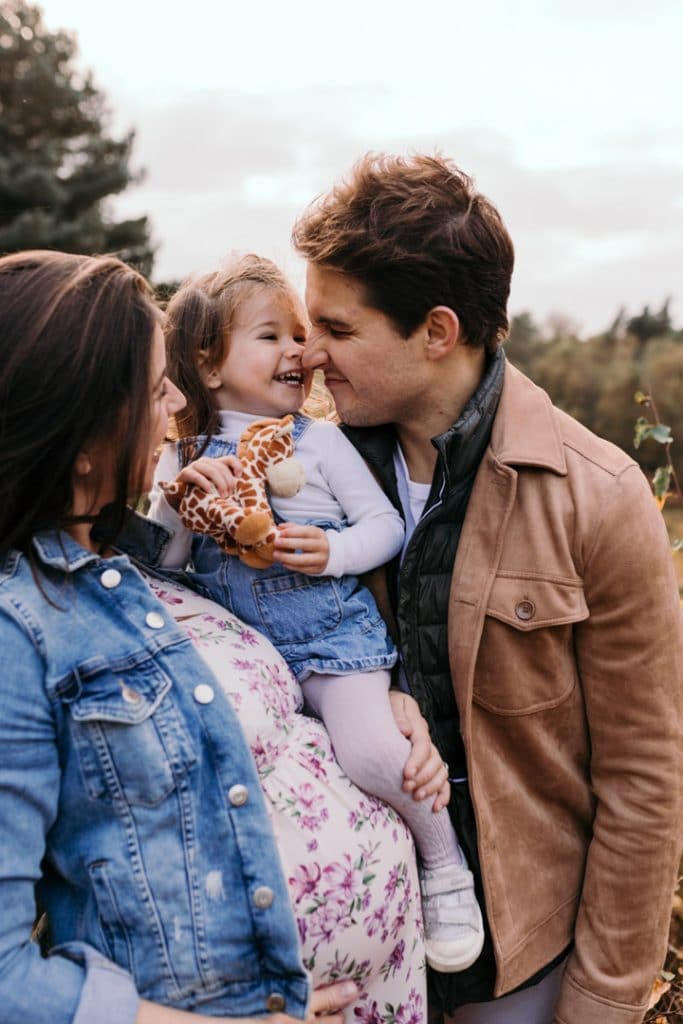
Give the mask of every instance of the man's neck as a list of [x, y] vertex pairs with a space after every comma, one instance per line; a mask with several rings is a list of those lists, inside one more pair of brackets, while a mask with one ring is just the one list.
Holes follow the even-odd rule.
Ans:
[[395, 424], [396, 433], [405, 458], [410, 480], [417, 483], [428, 483], [432, 481], [438, 453], [431, 442], [432, 438], [448, 430], [459, 417], [467, 403], [477, 389], [484, 374], [486, 362], [484, 350], [461, 346], [450, 366], [445, 366], [445, 360], [435, 365], [435, 374], [418, 414]]

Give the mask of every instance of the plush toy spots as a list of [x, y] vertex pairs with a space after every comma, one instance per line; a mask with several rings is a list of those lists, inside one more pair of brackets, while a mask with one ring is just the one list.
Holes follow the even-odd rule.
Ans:
[[273, 546], [277, 536], [277, 528], [268, 499], [267, 487], [274, 496], [291, 497], [301, 489], [305, 480], [303, 465], [294, 458], [293, 417], [289, 415], [279, 419], [263, 419], [254, 422], [241, 434], [236, 453], [242, 464], [242, 475], [237, 478], [234, 493], [226, 497], [210, 494], [195, 486], [176, 482], [160, 484], [169, 502], [177, 511], [184, 525], [193, 531], [211, 536], [225, 553], [237, 556], [248, 565], [257, 568], [269, 566], [274, 561]]

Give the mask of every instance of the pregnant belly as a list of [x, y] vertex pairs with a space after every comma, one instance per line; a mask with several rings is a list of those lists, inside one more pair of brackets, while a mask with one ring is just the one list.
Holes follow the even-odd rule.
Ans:
[[347, 1014], [347, 1019], [372, 1024], [396, 1019], [397, 1007], [402, 1007], [398, 1019], [415, 1024], [423, 1019], [425, 983], [421, 912], [412, 838], [402, 820], [389, 808], [348, 781], [334, 759], [325, 730], [320, 723], [300, 716], [275, 756], [256, 745], [254, 749], [299, 929], [303, 960], [317, 986], [350, 976], [361, 987], [361, 1000]]

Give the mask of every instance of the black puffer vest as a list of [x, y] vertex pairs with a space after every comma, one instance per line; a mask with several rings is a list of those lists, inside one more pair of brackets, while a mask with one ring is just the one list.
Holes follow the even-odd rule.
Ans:
[[[489, 363], [481, 383], [454, 425], [446, 432], [432, 439], [438, 458], [429, 497], [406, 550], [402, 565], [397, 557], [387, 569], [390, 598], [399, 633], [399, 644], [409, 687], [429, 725], [432, 738], [449, 767], [450, 778], [465, 780], [466, 764], [449, 665], [448, 648], [448, 607], [452, 573], [460, 534], [475, 476], [488, 443], [502, 388], [505, 364], [504, 352], [500, 349]], [[492, 998], [496, 966], [488, 934], [481, 956], [471, 968], [459, 974], [431, 975], [431, 996], [447, 1014], [459, 1005]], [[373, 470], [391, 501], [402, 513], [393, 460], [396, 442], [394, 428], [390, 426], [375, 428], [342, 428]], [[477, 850], [475, 821], [466, 781], [453, 783], [450, 811], [458, 836], [476, 880], [478, 898], [484, 907]]]

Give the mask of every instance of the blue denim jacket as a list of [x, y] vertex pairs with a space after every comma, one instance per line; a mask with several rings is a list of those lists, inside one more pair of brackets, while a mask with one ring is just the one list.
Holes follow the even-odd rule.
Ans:
[[[310, 988], [300, 960], [296, 927], [254, 764], [234, 713], [210, 671], [124, 554], [103, 560], [63, 534], [45, 533], [33, 539], [45, 593], [38, 589], [26, 557], [14, 552], [0, 559], [0, 996], [4, 1024], [133, 1024], [139, 997], [211, 1015], [259, 1015], [278, 1009], [304, 1017]], [[46, 961], [28, 938], [34, 916], [36, 883], [42, 907], [47, 911], [55, 950]], [[142, 528], [160, 548], [165, 533], [148, 523]], [[153, 562], [155, 553], [144, 543], [138, 554]]]

